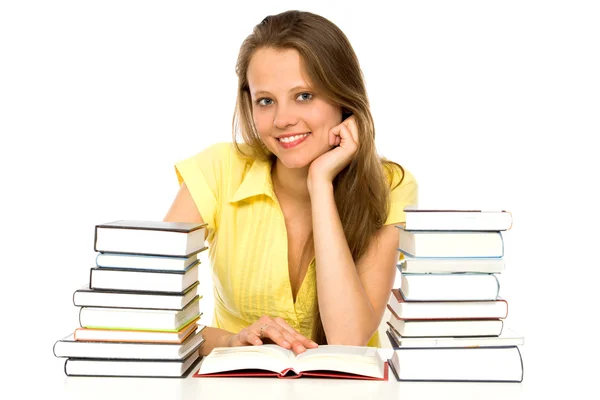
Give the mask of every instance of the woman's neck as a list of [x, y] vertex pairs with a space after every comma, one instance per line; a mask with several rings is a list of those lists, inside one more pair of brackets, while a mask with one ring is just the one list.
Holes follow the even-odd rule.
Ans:
[[291, 198], [297, 201], [310, 203], [310, 197], [307, 185], [307, 180], [309, 167], [301, 168], [286, 168], [277, 158], [272, 166], [271, 173], [274, 188], [278, 196], [282, 195], [288, 198]]

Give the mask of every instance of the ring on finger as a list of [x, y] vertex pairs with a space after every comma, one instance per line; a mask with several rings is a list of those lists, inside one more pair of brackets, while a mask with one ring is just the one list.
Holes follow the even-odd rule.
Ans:
[[264, 332], [266, 329], [268, 325], [266, 324], [262, 324], [260, 328], [259, 335], [260, 338], [264, 338]]

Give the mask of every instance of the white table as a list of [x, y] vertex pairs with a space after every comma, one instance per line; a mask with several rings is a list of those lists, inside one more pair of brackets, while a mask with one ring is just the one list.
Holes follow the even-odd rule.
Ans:
[[191, 375], [184, 379], [107, 378], [65, 377], [62, 398], [73, 399], [101, 400], [132, 399], [156, 400], [175, 399], [261, 399], [312, 399], [393, 399], [400, 398], [404, 400], [419, 399], [481, 399], [492, 400], [496, 399], [509, 400], [522, 398], [522, 383], [438, 383], [398, 382], [394, 379], [387, 381], [370, 381], [304, 378], [294, 379], [260, 378], [193, 378]]
[[[242, 400], [261, 399], [295, 399], [310, 400], [321, 399], [338, 400], [345, 399], [401, 399], [405, 400], [420, 399], [455, 399], [466, 400], [470, 399], [503, 400], [523, 399], [523, 383], [397, 382], [390, 369], [388, 381], [377, 381], [303, 378], [293, 379], [261, 378], [194, 378], [191, 373], [185, 378], [128, 378], [64, 377], [53, 382], [53, 389], [58, 398], [94, 400], [141, 399], [145, 400], [188, 399], [238, 399]], [[198, 369], [197, 363], [192, 372]], [[383, 353], [390, 350], [382, 349]], [[56, 398], [53, 393], [51, 398]]]

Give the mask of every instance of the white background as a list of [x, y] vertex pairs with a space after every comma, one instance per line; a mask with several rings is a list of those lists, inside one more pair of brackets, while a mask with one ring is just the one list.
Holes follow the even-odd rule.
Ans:
[[[173, 164], [215, 142], [231, 140], [231, 123], [237, 82], [234, 67], [240, 43], [265, 16], [289, 9], [312, 11], [330, 19], [348, 35], [362, 64], [375, 120], [379, 153], [407, 167], [419, 181], [421, 205], [509, 209], [514, 215], [514, 227], [505, 234], [506, 271], [501, 278], [501, 293], [509, 302], [507, 325], [524, 335], [525, 387], [528, 393], [574, 388], [566, 382], [586, 384], [598, 367], [584, 368], [576, 357], [596, 365], [595, 326], [598, 313], [596, 290], [598, 284], [597, 183], [600, 166], [596, 156], [600, 129], [600, 12], [596, 1], [501, 1], [339, 2], [311, 1], [249, 2], [245, 5], [121, 0], [117, 1], [4, 1], [0, 6], [0, 155], [2, 182], [2, 352], [12, 383], [35, 376], [44, 383], [26, 386], [44, 392], [63, 384], [63, 361], [53, 357], [52, 344], [78, 327], [77, 310], [72, 303], [72, 292], [86, 282], [94, 262], [93, 225], [120, 219], [163, 219], [178, 189]], [[202, 277], [206, 323], [210, 322], [212, 298], [207, 264]]]

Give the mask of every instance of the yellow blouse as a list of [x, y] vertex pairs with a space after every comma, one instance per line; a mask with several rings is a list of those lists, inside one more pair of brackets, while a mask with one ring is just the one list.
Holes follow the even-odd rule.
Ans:
[[[270, 162], [256, 160], [251, 162], [239, 157], [231, 143], [220, 143], [211, 146], [196, 155], [175, 164], [179, 184], [185, 182], [202, 217], [208, 226], [208, 251], [212, 269], [214, 301], [215, 306], [213, 326], [233, 332], [237, 332], [253, 323], [263, 315], [283, 318], [296, 330], [309, 338], [312, 334], [317, 306], [316, 272], [313, 258], [294, 303], [289, 279], [288, 264], [287, 233], [283, 214], [273, 189]], [[405, 179], [391, 194], [390, 210], [386, 225], [405, 221], [404, 206], [417, 203], [417, 185], [413, 176], [405, 170]], [[379, 341], [377, 333], [369, 341], [370, 346], [379, 346]]]

